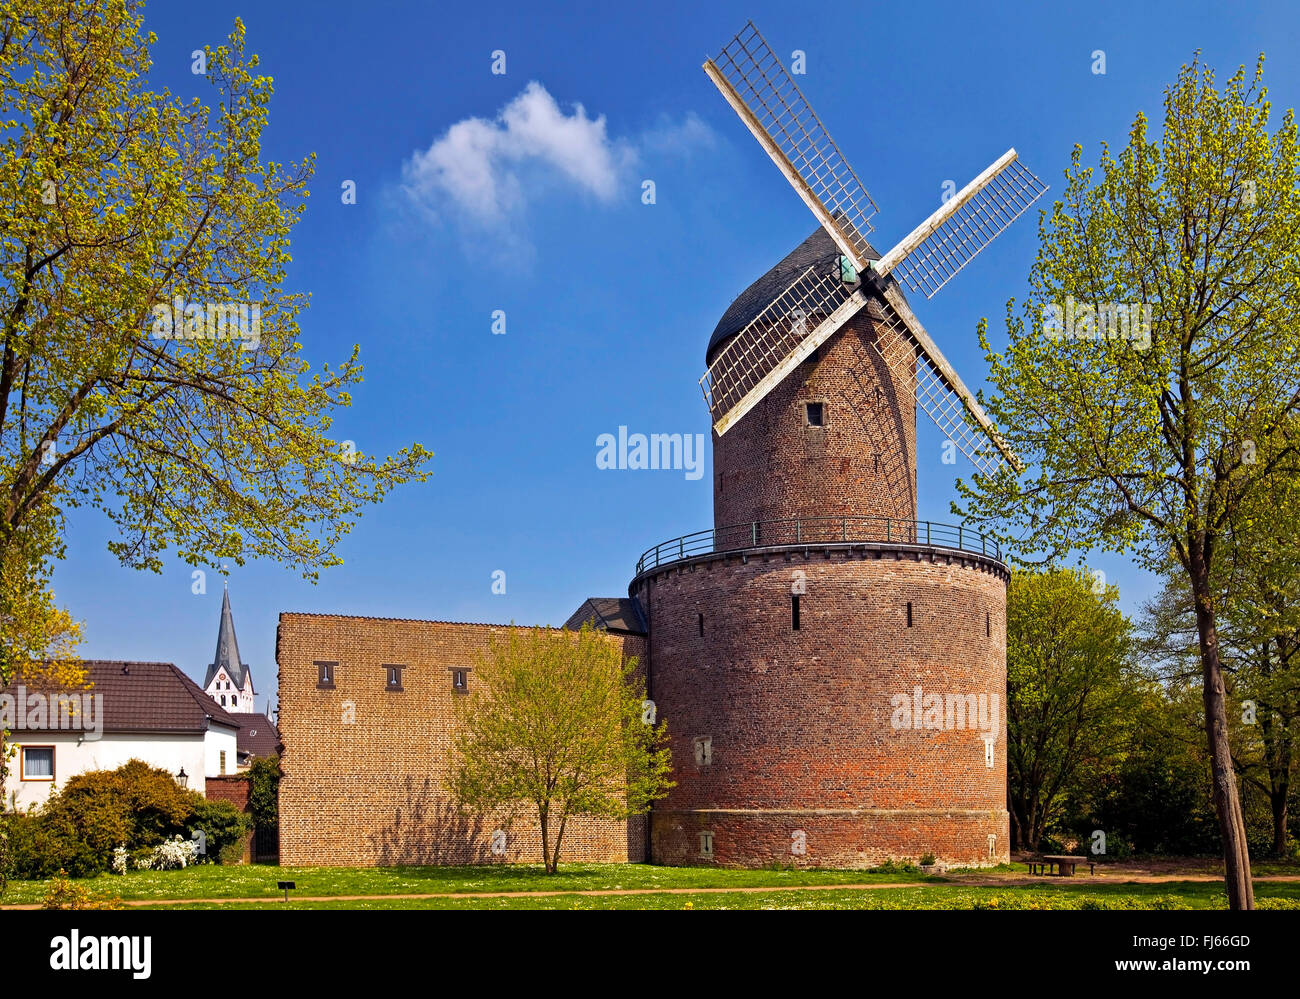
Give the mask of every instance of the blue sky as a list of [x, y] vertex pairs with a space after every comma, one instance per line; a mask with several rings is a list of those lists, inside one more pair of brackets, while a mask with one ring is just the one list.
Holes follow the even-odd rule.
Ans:
[[[466, 5], [212, 0], [201, 5], [157, 1], [144, 11], [155, 34], [153, 86], [209, 99], [210, 89], [189, 71], [191, 50], [221, 43], [238, 15], [276, 88], [265, 156], [287, 162], [318, 154], [309, 207], [294, 236], [290, 286], [313, 294], [301, 325], [305, 354], [317, 364], [342, 360], [359, 343], [366, 379], [334, 430], [366, 453], [391, 453], [414, 440], [434, 451], [433, 477], [368, 510], [341, 550], [345, 562], [313, 585], [275, 563], [233, 568], [229, 588], [243, 657], [252, 667], [261, 706], [275, 687], [275, 626], [281, 610], [559, 625], [587, 595], [623, 595], [639, 553], [659, 541], [711, 526], [710, 463], [696, 481], [679, 471], [599, 470], [594, 461], [600, 433], [709, 433], [709, 419], [698, 386], [708, 334], [734, 296], [811, 232], [815, 221], [699, 69], [751, 17], [779, 54], [806, 52], [802, 89], [880, 207], [873, 239], [883, 251], [939, 205], [945, 180], [961, 186], [1009, 146], [1056, 192], [1075, 142], [1094, 163], [1100, 140], [1120, 147], [1138, 110], [1159, 122], [1163, 90], [1198, 48], [1223, 79], [1263, 50], [1276, 120], [1300, 98], [1300, 14], [1291, 4], [1012, 4], [982, 10], [968, 3], [837, 4], [811, 16], [806, 4]], [[55, 574], [58, 599], [86, 624], [86, 657], [173, 661], [200, 680], [214, 650], [222, 585], [214, 566], [204, 596], [192, 593], [191, 568], [176, 560], [160, 575], [122, 569], [105, 549], [110, 527], [100, 515], [80, 510], [68, 519], [67, 558]], [[1035, 218], [1026, 215], [930, 302], [913, 296], [918, 316], [971, 387], [984, 384], [975, 326], [987, 316], [1000, 343], [1005, 300], [1022, 294], [1036, 247]], [[971, 468], [941, 464], [941, 434], [923, 417], [917, 422], [920, 517], [949, 522], [954, 476]], [[1096, 560], [1131, 610], [1150, 594], [1152, 582], [1121, 558]], [[507, 334], [492, 335], [493, 311], [505, 311]], [[355, 181], [357, 204], [342, 204], [341, 184]], [[493, 51], [506, 52], [506, 74], [491, 73]], [[492, 594], [493, 571], [506, 572], [506, 594]], [[642, 204], [643, 180], [655, 181], [655, 204]], [[1095, 49], [1105, 51], [1106, 74], [1093, 73]]]

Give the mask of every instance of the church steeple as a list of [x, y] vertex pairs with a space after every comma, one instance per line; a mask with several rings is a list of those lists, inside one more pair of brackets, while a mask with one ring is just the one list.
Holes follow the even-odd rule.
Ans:
[[254, 693], [249, 665], [242, 662], [238, 647], [230, 604], [227, 584], [223, 598], [216, 649], [213, 662], [207, 667], [204, 688], [208, 694], [229, 710], [253, 711], [252, 697]]

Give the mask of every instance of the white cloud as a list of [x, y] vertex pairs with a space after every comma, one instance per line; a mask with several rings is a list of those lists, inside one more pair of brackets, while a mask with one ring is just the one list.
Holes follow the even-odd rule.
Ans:
[[628, 184], [629, 173], [642, 154], [685, 156], [698, 146], [713, 145], [713, 132], [692, 112], [679, 125], [664, 117], [655, 127], [634, 138], [611, 138], [604, 114], [591, 119], [582, 104], [575, 104], [567, 114], [540, 82], [532, 81], [491, 120], [472, 116], [453, 125], [422, 152], [417, 152], [403, 165], [404, 191], [424, 209], [437, 217], [452, 216], [492, 228], [511, 228], [540, 184], [556, 178], [606, 204], [614, 202], [621, 194], [639, 197], [639, 183]]

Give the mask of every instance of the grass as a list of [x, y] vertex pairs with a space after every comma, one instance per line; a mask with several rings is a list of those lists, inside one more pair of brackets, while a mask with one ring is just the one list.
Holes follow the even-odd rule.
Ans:
[[[940, 876], [928, 876], [893, 865], [875, 871], [772, 868], [751, 870], [699, 867], [664, 867], [641, 864], [571, 864], [548, 876], [540, 865], [497, 865], [462, 867], [411, 866], [380, 868], [283, 867], [259, 865], [201, 866], [166, 872], [138, 871], [122, 876], [105, 875], [77, 882], [96, 894], [131, 900], [176, 899], [281, 899], [276, 881], [287, 880], [297, 884], [291, 897], [365, 895], [460, 894], [482, 892], [558, 892], [637, 890], [652, 893], [627, 896], [545, 896], [487, 899], [420, 899], [407, 897], [367, 900], [291, 901], [286, 908], [689, 909], [895, 909], [1227, 908], [1222, 882], [1124, 883], [1119, 871], [1112, 883], [1088, 877], [1037, 881], [1027, 885], [962, 883], [962, 877], [992, 880], [1025, 878], [1024, 864], [949, 872]], [[1300, 883], [1256, 882], [1256, 897], [1269, 906], [1300, 906]], [[0, 904], [41, 903], [49, 881], [13, 881]], [[266, 908], [268, 903], [180, 902], [176, 908]], [[1178, 864], [1173, 874], [1211, 873], [1212, 861]], [[770, 891], [667, 894], [667, 889], [722, 889], [764, 888]], [[1299, 874], [1295, 865], [1278, 865], [1275, 870], [1260, 864], [1255, 874]], [[890, 888], [836, 889], [834, 885], [908, 885]], [[815, 891], [791, 891], [801, 886], [833, 886]]]
[[[789, 887], [805, 885], [922, 882], [935, 879], [908, 873], [875, 873], [857, 870], [746, 870], [694, 867], [664, 867], [639, 864], [562, 864], [558, 873], [549, 876], [539, 864], [456, 867], [412, 866], [376, 868], [283, 867], [263, 865], [203, 865], [176, 871], [134, 871], [122, 876], [106, 875], [80, 882], [96, 893], [116, 895], [124, 900], [176, 898], [250, 898], [283, 896], [276, 886], [277, 880], [295, 881], [295, 894], [315, 896], [533, 891], [561, 891], [719, 887]], [[50, 881], [11, 881], [0, 904], [40, 903]]]
[[[1087, 909], [1226, 909], [1226, 898], [1220, 885], [1200, 882], [1172, 882], [1153, 885], [1107, 885], [1030, 887], [976, 887], [926, 884], [908, 888], [796, 890], [694, 894], [657, 894], [621, 896], [549, 896], [526, 898], [397, 898], [359, 901], [289, 902], [276, 908], [303, 909], [490, 909], [604, 910], [613, 909], [730, 910], [741, 909], [793, 910], [940, 909], [1029, 910]], [[1259, 885], [1255, 896], [1267, 906], [1300, 907], [1300, 885]], [[266, 908], [265, 903], [181, 903], [167, 908], [203, 909], [224, 908]]]

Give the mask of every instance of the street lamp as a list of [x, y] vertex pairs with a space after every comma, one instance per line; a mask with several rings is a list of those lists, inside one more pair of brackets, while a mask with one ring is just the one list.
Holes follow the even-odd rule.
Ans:
[[189, 779], [182, 765], [182, 767], [175, 777], [178, 783], [182, 788], [186, 788]]

